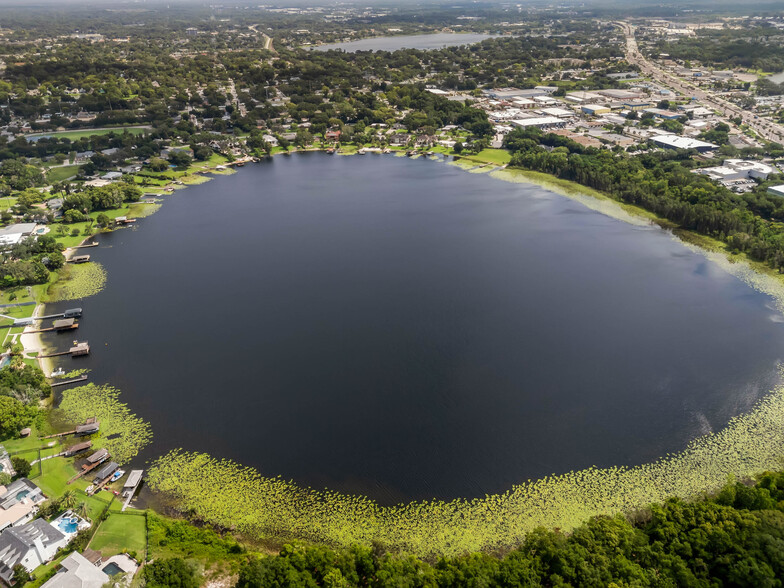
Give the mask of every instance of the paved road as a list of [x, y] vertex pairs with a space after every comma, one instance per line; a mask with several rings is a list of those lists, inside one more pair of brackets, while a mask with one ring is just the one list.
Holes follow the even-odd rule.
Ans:
[[784, 142], [784, 128], [766, 119], [759, 118], [753, 114], [722, 98], [710, 90], [699, 88], [693, 84], [666, 71], [645, 58], [640, 52], [635, 37], [635, 27], [625, 22], [619, 22], [615, 24], [622, 28], [626, 37], [626, 57], [628, 62], [639, 66], [642, 72], [660, 83], [668, 86], [684, 95], [695, 97], [704, 104], [712, 107], [727, 117], [739, 117], [761, 137], [770, 141]]

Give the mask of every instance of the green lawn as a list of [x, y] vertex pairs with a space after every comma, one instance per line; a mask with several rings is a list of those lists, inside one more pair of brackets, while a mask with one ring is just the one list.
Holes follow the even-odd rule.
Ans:
[[68, 138], [72, 140], [76, 140], [98, 135], [105, 135], [113, 132], [119, 134], [126, 131], [132, 134], [137, 135], [150, 130], [150, 129], [138, 127], [124, 127], [120, 128], [86, 129], [67, 131], [63, 131], [47, 133], [40, 133], [29, 135], [29, 137], [42, 136], [49, 136], [61, 138]]
[[47, 181], [51, 183], [55, 183], [74, 177], [78, 173], [80, 166], [76, 165], [70, 165], [68, 166], [56, 167], [49, 170], [46, 175]]
[[146, 520], [144, 516], [137, 514], [125, 514], [113, 513], [101, 525], [90, 544], [90, 548], [101, 552], [105, 558], [126, 551], [135, 551], [142, 557], [146, 546]]
[[507, 151], [503, 149], [488, 149], [481, 150], [478, 154], [469, 157], [474, 160], [479, 160], [490, 163], [494, 163], [500, 165], [506, 165], [511, 159], [511, 154]]

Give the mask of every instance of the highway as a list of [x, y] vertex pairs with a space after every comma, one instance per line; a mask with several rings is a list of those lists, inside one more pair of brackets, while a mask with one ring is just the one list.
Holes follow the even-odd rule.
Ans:
[[626, 38], [626, 58], [629, 63], [639, 66], [643, 74], [652, 78], [660, 84], [665, 85], [686, 96], [697, 98], [705, 107], [711, 107], [728, 118], [740, 117], [757, 135], [769, 141], [784, 142], [784, 128], [764, 118], [759, 118], [755, 115], [722, 98], [711, 91], [700, 88], [689, 82], [666, 71], [643, 56], [639, 49], [635, 36], [635, 26], [625, 22], [614, 23], [623, 30]]

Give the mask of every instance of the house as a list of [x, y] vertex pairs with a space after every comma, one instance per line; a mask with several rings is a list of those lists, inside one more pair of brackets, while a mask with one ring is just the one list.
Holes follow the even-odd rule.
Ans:
[[341, 131], [339, 130], [330, 130], [325, 132], [325, 139], [328, 140], [335, 140], [335, 141], [339, 140], [341, 135]]
[[403, 133], [396, 133], [391, 136], [389, 140], [390, 145], [406, 145], [410, 139], [410, 135]]
[[26, 478], [20, 478], [5, 488], [0, 496], [0, 529], [23, 525], [32, 519], [38, 511], [38, 505], [46, 499], [43, 493], [33, 482]]
[[0, 472], [8, 474], [13, 477], [16, 473], [14, 469], [10, 460], [10, 456], [2, 445], [0, 445]]
[[36, 223], [16, 223], [0, 229], [0, 246], [16, 244], [26, 237], [29, 237], [36, 230]]
[[42, 585], [42, 588], [100, 588], [109, 582], [111, 578], [93, 563], [85, 557], [77, 552], [73, 552], [61, 562], [58, 571], [52, 578]]
[[74, 162], [78, 164], [79, 163], [85, 163], [90, 160], [90, 158], [96, 153], [93, 151], [89, 151], [79, 152], [76, 153]]
[[121, 179], [123, 174], [119, 171], [111, 171], [101, 176], [101, 179], [109, 181], [113, 181]]
[[43, 519], [37, 519], [23, 526], [7, 528], [0, 534], [0, 577], [9, 585], [14, 573], [13, 568], [17, 565], [21, 565], [30, 572], [51, 560], [59, 549], [67, 544], [67, 536]]

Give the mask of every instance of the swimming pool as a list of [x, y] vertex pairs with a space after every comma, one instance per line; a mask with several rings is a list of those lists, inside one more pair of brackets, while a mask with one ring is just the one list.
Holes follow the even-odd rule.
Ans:
[[115, 562], [110, 562], [101, 570], [105, 573], [110, 576], [114, 576], [118, 574], [123, 573], [123, 571]]
[[58, 528], [65, 533], [70, 534], [76, 533], [78, 530], [79, 519], [75, 517], [64, 517], [57, 520], [56, 523], [57, 528]]

